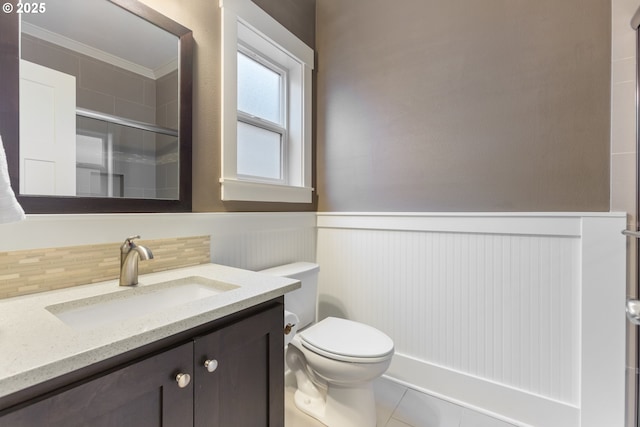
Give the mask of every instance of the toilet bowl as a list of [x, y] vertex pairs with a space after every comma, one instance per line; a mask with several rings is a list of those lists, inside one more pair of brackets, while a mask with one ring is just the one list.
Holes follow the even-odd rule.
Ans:
[[298, 388], [295, 393], [294, 400], [297, 408], [331, 427], [376, 427], [376, 413], [373, 386], [373, 380], [381, 376], [388, 368], [394, 352], [393, 341], [386, 335], [370, 326], [344, 319], [329, 317], [299, 333], [293, 338], [286, 351], [287, 364], [296, 376]]
[[[345, 319], [328, 317], [314, 324], [317, 289], [317, 265], [310, 263], [295, 263], [262, 271], [268, 274], [290, 277], [300, 279], [302, 287], [291, 295], [285, 295], [285, 309], [296, 314], [300, 320], [298, 332], [290, 341], [286, 350], [286, 365], [296, 378], [296, 389], [294, 401], [297, 408], [330, 427], [376, 427], [376, 411], [372, 381], [381, 376], [388, 368], [394, 353], [394, 344], [390, 337], [371, 326]], [[309, 298], [313, 298], [313, 303], [309, 304]]]

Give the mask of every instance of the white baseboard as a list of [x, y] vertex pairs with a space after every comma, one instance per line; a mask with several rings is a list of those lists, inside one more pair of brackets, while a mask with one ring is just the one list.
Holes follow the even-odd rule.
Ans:
[[562, 427], [579, 425], [580, 412], [578, 408], [562, 402], [555, 401], [496, 383], [445, 368], [401, 354], [396, 354], [386, 375], [391, 379], [410, 387], [462, 406], [523, 427], [529, 426]]

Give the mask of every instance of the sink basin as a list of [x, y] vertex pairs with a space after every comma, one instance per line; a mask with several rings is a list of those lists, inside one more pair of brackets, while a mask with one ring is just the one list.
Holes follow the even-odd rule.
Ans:
[[48, 306], [46, 309], [62, 321], [75, 329], [87, 330], [115, 322], [144, 316], [153, 313], [165, 311], [180, 305], [212, 296], [237, 288], [238, 286], [198, 276], [193, 276], [180, 279], [147, 286], [133, 288], [107, 294]]

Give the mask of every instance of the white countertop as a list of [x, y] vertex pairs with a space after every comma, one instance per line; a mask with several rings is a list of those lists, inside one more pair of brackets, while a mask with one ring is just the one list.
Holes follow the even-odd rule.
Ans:
[[136, 287], [120, 287], [116, 280], [31, 295], [0, 300], [0, 398], [15, 392], [117, 355], [283, 295], [300, 287], [298, 280], [271, 276], [215, 264], [204, 264], [198, 266], [183, 268], [140, 276], [137, 288], [191, 276], [200, 276], [239, 286], [238, 288], [176, 306], [164, 311], [99, 326], [93, 329], [78, 330], [66, 324], [45, 308], [50, 305], [117, 292], [127, 292]]

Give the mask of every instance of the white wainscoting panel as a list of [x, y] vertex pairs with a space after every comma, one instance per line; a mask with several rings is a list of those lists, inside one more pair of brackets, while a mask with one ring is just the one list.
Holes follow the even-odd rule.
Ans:
[[212, 234], [212, 262], [256, 271], [275, 266], [300, 261], [315, 262], [316, 236], [315, 219], [312, 214], [270, 214], [247, 214], [243, 215], [228, 216], [224, 222], [219, 222]]
[[[587, 405], [583, 398], [591, 392], [581, 387], [590, 381], [581, 369], [591, 356], [583, 354], [585, 343], [595, 342], [606, 347], [599, 363], [621, 363], [617, 366], [602, 367], [620, 389], [605, 392], [621, 400], [612, 403], [624, 420], [624, 349], [625, 241], [620, 232], [626, 225], [625, 215], [596, 213], [596, 220], [608, 224], [606, 241], [598, 240], [597, 246], [613, 257], [600, 257], [606, 261], [596, 268], [610, 280], [585, 291], [585, 275], [592, 275], [582, 256], [591, 249], [585, 247], [585, 221], [590, 221], [593, 214], [463, 214], [447, 215], [389, 214], [318, 214], [317, 257], [320, 266], [319, 317], [336, 315], [371, 324], [390, 335], [396, 344], [396, 354], [388, 375], [400, 381], [460, 403], [479, 408], [520, 424], [563, 427], [597, 425], [582, 421], [580, 408]], [[614, 303], [607, 305], [597, 317], [611, 315], [614, 320], [607, 331], [586, 331], [582, 310], [591, 301], [598, 302], [601, 294], [613, 295]], [[594, 381], [594, 387], [607, 386], [603, 381]]]
[[211, 235], [211, 252], [212, 262], [248, 269], [255, 270], [296, 261], [315, 261], [316, 216], [314, 212], [285, 212], [281, 213], [177, 213], [131, 214], [28, 215], [25, 221], [3, 225], [0, 231], [0, 252], [17, 250], [121, 242], [128, 236], [139, 234], [144, 239], [153, 239], [207, 235]]

